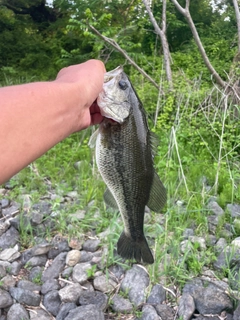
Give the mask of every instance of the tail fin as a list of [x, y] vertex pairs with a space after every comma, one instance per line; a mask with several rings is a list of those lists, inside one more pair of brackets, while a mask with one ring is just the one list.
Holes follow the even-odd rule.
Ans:
[[126, 235], [123, 231], [117, 243], [117, 250], [118, 254], [124, 258], [129, 259], [134, 259], [138, 262], [142, 262], [150, 264], [154, 263], [154, 259], [150, 249], [147, 242], [147, 241], [143, 234], [142, 237], [136, 241], [135, 241], [130, 237], [126, 236]]

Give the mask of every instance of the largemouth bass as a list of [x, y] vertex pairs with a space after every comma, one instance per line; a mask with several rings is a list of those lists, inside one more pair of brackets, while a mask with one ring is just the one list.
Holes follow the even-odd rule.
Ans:
[[154, 169], [153, 164], [153, 153], [151, 149], [151, 139], [145, 113], [142, 104], [130, 82], [122, 67], [119, 67], [105, 74], [103, 89], [97, 100], [101, 114], [105, 117], [99, 127], [96, 139], [96, 162], [101, 175], [107, 187], [104, 197], [106, 203], [111, 206], [119, 209], [124, 223], [124, 229], [117, 243], [117, 251], [120, 256], [127, 259], [134, 259], [138, 262], [153, 263], [154, 259], [145, 237], [143, 228], [144, 222], [144, 214], [146, 205], [152, 210], [158, 212], [162, 209], [166, 201], [166, 190]]

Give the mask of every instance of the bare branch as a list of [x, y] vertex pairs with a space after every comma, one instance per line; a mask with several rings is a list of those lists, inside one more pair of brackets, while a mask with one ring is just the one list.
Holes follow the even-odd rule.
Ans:
[[156, 34], [160, 36], [163, 52], [164, 60], [166, 75], [168, 83], [171, 89], [172, 89], [173, 84], [172, 83], [172, 76], [170, 58], [170, 52], [168, 43], [166, 35], [166, 0], [163, 0], [162, 22], [162, 30], [159, 26], [155, 19], [148, 3], [147, 0], [142, 0], [145, 6], [149, 16], [150, 20], [154, 27]]
[[124, 56], [129, 62], [132, 65], [146, 78], [159, 90], [160, 90], [159, 86], [147, 73], [136, 64], [122, 48], [118, 45], [119, 44], [112, 39], [111, 39], [103, 35], [96, 29], [92, 25], [88, 24], [89, 28], [103, 40], [112, 46]]
[[184, 16], [185, 16], [186, 9], [185, 9], [179, 4], [177, 0], [171, 0], [179, 12]]

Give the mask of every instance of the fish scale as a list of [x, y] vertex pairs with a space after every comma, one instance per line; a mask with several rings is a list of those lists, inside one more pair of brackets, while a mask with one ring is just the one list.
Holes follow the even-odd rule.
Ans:
[[124, 229], [117, 243], [117, 250], [120, 255], [127, 259], [134, 259], [139, 262], [152, 263], [154, 262], [153, 256], [144, 235], [144, 216], [145, 206], [147, 205], [154, 210], [160, 210], [164, 205], [166, 201], [166, 190], [160, 180], [155, 171], [153, 164], [153, 157], [150, 140], [150, 135], [144, 110], [140, 100], [132, 86], [130, 81], [120, 66], [119, 68], [107, 73], [102, 93], [98, 99], [98, 104], [104, 119], [99, 128], [96, 143], [96, 160], [99, 171], [108, 188], [105, 194], [105, 199], [107, 203], [118, 208], [121, 214], [124, 224]]

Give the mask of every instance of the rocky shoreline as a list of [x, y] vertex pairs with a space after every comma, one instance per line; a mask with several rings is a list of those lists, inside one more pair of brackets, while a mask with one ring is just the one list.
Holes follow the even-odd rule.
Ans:
[[[83, 319], [94, 320], [116, 319], [167, 320], [214, 319], [240, 320], [240, 305], [237, 298], [240, 285], [240, 238], [235, 238], [229, 246], [224, 237], [217, 240], [213, 234], [224, 211], [213, 199], [208, 203], [208, 210], [212, 213], [208, 217], [209, 230], [213, 233], [207, 239], [195, 236], [192, 229], [185, 230], [181, 244], [181, 250], [184, 254], [191, 243], [198, 243], [203, 253], [208, 245], [216, 246], [218, 254], [212, 270], [207, 269], [197, 278], [190, 279], [181, 290], [175, 287], [166, 287], [160, 283], [152, 283], [149, 274], [144, 266], [133, 264], [126, 268], [120, 263], [106, 267], [106, 260], [107, 252], [106, 248], [101, 246], [101, 239], [97, 236], [89, 236], [83, 239], [69, 239], [59, 234], [50, 239], [40, 236], [45, 228], [54, 229], [54, 217], [50, 201], [43, 200], [28, 207], [7, 199], [5, 195], [8, 190], [2, 189], [0, 195], [0, 320], [48, 320], [52, 319], [61, 320], [79, 320]], [[20, 247], [20, 238], [21, 228], [30, 224], [32, 228], [36, 242], [34, 246], [24, 250]], [[229, 267], [233, 275], [232, 279], [217, 279], [214, 272]], [[240, 218], [240, 205], [228, 205], [228, 211], [235, 220], [236, 224]], [[223, 233], [229, 236], [232, 227], [226, 224], [223, 228]], [[46, 218], [52, 215], [51, 219]]]

